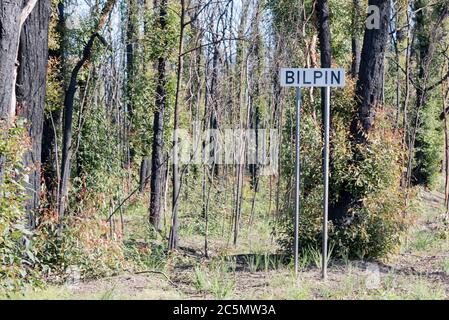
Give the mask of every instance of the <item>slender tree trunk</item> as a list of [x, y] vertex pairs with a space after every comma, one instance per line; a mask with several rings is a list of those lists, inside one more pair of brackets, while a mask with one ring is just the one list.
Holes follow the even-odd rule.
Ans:
[[[330, 68], [332, 63], [331, 52], [331, 35], [329, 13], [329, 5], [327, 0], [317, 0], [316, 5], [316, 9], [318, 17], [318, 26], [319, 40], [320, 54], [321, 68]], [[325, 88], [321, 88], [321, 105], [323, 124], [324, 122], [325, 93]]]
[[103, 27], [117, 0], [108, 0], [103, 8], [98, 21], [92, 32], [90, 37], [83, 51], [82, 57], [76, 64], [71, 73], [70, 81], [65, 93], [64, 104], [63, 138], [62, 143], [62, 155], [60, 180], [59, 208], [58, 210], [60, 222], [63, 219], [67, 204], [68, 190], [68, 186], [70, 178], [72, 153], [73, 153], [72, 142], [72, 137], [73, 111], [75, 96], [77, 90], [78, 74], [85, 64], [90, 60], [95, 39], [99, 38], [103, 43], [104, 39], [99, 34], [99, 32]]
[[148, 166], [149, 160], [147, 156], [144, 156], [141, 163], [139, 175], [139, 190], [140, 194], [143, 194], [145, 190], [147, 180], [149, 171], [149, 164]]
[[178, 204], [180, 192], [180, 183], [179, 160], [179, 143], [178, 139], [179, 119], [179, 107], [181, 98], [181, 88], [183, 69], [183, 54], [185, 23], [185, 13], [186, 9], [185, 4], [185, 0], [181, 0], [180, 27], [180, 31], [178, 49], [177, 76], [177, 81], [174, 111], [173, 144], [173, 174], [172, 215], [172, 219], [169, 243], [169, 250], [175, 250], [178, 246]]
[[126, 112], [127, 110], [126, 120], [127, 124], [126, 128], [126, 132], [129, 151], [129, 159], [127, 159], [126, 167], [130, 168], [135, 155], [135, 150], [132, 143], [128, 140], [132, 137], [133, 126], [134, 102], [134, 93], [135, 53], [135, 49], [137, 40], [136, 33], [136, 13], [137, 7], [136, 0], [127, 0], [127, 11], [128, 9], [127, 18], [126, 41]]
[[259, 1], [256, 9], [255, 17], [253, 20], [253, 41], [254, 43], [251, 51], [255, 61], [254, 64], [254, 70], [252, 71], [253, 83], [251, 97], [251, 114], [250, 127], [255, 131], [254, 140], [254, 157], [251, 159], [253, 163], [249, 163], [249, 167], [251, 175], [251, 185], [255, 193], [258, 191], [260, 170], [260, 163], [262, 159], [260, 157], [259, 132], [261, 117], [260, 105], [262, 101], [261, 92], [261, 82], [263, 57], [261, 56], [263, 43], [261, 40], [260, 29], [260, 3]]
[[352, 29], [352, 37], [351, 41], [352, 47], [352, 55], [351, 74], [353, 78], [357, 78], [359, 72], [361, 55], [361, 43], [359, 34], [359, 30], [361, 27], [360, 23], [362, 14], [361, 0], [353, 0], [353, 6]]
[[[59, 177], [57, 138], [57, 132], [62, 120], [62, 110], [58, 108], [46, 113], [44, 119], [42, 141], [42, 148], [41, 157], [43, 176], [47, 194], [47, 199], [52, 207], [57, 208]], [[58, 21], [56, 31], [59, 37], [59, 47], [57, 50], [49, 52], [49, 57], [57, 60], [59, 65], [56, 71], [59, 75], [55, 78], [65, 87], [64, 78], [65, 64], [64, 51], [66, 50], [65, 41], [65, 16], [64, 9], [65, 7], [63, 1], [60, 1], [57, 6], [58, 12]]]
[[[444, 127], [444, 160], [445, 190], [445, 200], [446, 208], [449, 208], [449, 131], [449, 127], [447, 119], [447, 115], [445, 111], [446, 109], [446, 103], [448, 96], [449, 88], [447, 92], [443, 97], [443, 101]], [[449, 214], [449, 210], [446, 210], [446, 214]]]
[[[156, 229], [160, 230], [161, 224], [162, 195], [164, 183], [164, 176], [165, 172], [164, 163], [164, 122], [165, 110], [167, 106], [167, 94], [166, 87], [167, 83], [166, 66], [167, 61], [165, 56], [160, 56], [157, 61], [157, 83], [155, 103], [156, 105], [156, 110], [154, 115], [153, 130], [152, 155], [151, 166], [151, 178], [150, 185], [151, 189], [150, 202], [150, 214], [149, 218], [150, 222]], [[161, 0], [159, 7], [159, 27], [164, 33], [167, 32], [167, 0]], [[164, 47], [166, 48], [167, 44], [165, 42]]]

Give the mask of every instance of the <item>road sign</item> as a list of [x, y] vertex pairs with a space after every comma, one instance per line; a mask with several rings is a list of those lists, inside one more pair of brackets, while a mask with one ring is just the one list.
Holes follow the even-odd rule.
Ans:
[[281, 82], [281, 86], [290, 87], [343, 87], [345, 84], [345, 74], [344, 69], [324, 68], [313, 68], [309, 69], [301, 68], [282, 68], [280, 76]]
[[294, 258], [295, 274], [298, 275], [298, 241], [299, 237], [298, 233], [299, 223], [300, 199], [300, 120], [301, 94], [301, 87], [325, 87], [324, 130], [324, 151], [323, 174], [324, 189], [323, 202], [323, 222], [322, 265], [322, 278], [326, 280], [327, 276], [328, 245], [328, 207], [329, 185], [329, 148], [330, 114], [330, 87], [343, 87], [345, 84], [345, 74], [344, 69], [324, 68], [315, 68], [311, 69], [299, 68], [281, 68], [280, 77], [281, 86], [288, 87], [296, 87], [296, 161], [295, 170], [296, 174], [295, 195], [294, 247]]

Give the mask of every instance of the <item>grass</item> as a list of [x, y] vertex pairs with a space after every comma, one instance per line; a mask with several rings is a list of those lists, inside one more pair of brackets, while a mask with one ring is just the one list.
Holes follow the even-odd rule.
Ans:
[[199, 292], [204, 293], [210, 294], [216, 299], [224, 299], [228, 298], [232, 296], [234, 292], [236, 283], [233, 277], [229, 275], [228, 270], [226, 265], [216, 265], [212, 268], [208, 268], [203, 266], [196, 266], [194, 269], [194, 284], [196, 288]]
[[419, 230], [415, 232], [415, 233], [412, 237], [407, 244], [406, 250], [410, 252], [418, 252], [427, 251], [435, 247], [437, 239], [436, 238], [429, 230]]

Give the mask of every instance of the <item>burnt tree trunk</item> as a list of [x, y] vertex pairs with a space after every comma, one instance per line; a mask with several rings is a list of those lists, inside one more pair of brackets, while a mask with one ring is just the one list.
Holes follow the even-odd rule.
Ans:
[[68, 194], [68, 184], [70, 179], [72, 151], [72, 137], [73, 111], [75, 96], [77, 90], [78, 74], [85, 64], [90, 60], [95, 39], [97, 38], [104, 43], [104, 39], [98, 33], [103, 27], [117, 0], [108, 0], [103, 8], [98, 21], [83, 51], [81, 59], [76, 64], [71, 73], [70, 81], [65, 93], [64, 104], [62, 153], [59, 198], [59, 206], [58, 210], [60, 222], [62, 220], [65, 213]]
[[[316, 3], [316, 8], [318, 19], [318, 28], [319, 38], [320, 56], [321, 68], [330, 68], [332, 63], [331, 52], [331, 36], [329, 16], [329, 5], [327, 0], [318, 0]], [[323, 124], [324, 122], [325, 88], [321, 88], [321, 105]]]
[[[163, 193], [165, 169], [164, 154], [164, 121], [165, 111], [167, 104], [167, 92], [166, 87], [167, 83], [166, 66], [167, 63], [165, 55], [157, 59], [157, 84], [155, 101], [156, 109], [154, 116], [153, 129], [152, 156], [151, 165], [151, 175], [150, 186], [151, 190], [149, 211], [150, 211], [149, 219], [151, 224], [159, 230], [161, 226], [162, 194]], [[167, 0], [162, 0], [159, 9], [159, 28], [165, 33], [167, 29]]]
[[389, 23], [390, 5], [390, 0], [370, 0], [368, 5], [375, 5], [379, 8], [380, 18], [380, 29], [366, 29], [365, 32], [361, 57], [359, 77], [356, 87], [357, 109], [357, 116], [354, 120], [351, 127], [351, 133], [358, 139], [365, 142], [365, 137], [372, 127], [374, 123], [377, 108], [382, 102], [384, 61], [389, 33], [388, 27]]
[[127, 159], [126, 167], [129, 169], [135, 156], [135, 150], [129, 140], [132, 135], [133, 128], [134, 98], [134, 76], [135, 48], [137, 39], [136, 38], [136, 8], [137, 10], [136, 0], [127, 0], [128, 11], [126, 37], [126, 97], [127, 125], [126, 127], [128, 139], [127, 137], [129, 152], [129, 159]]
[[[56, 145], [57, 147], [57, 130], [61, 124], [62, 114], [62, 110], [60, 107], [45, 114], [43, 128], [41, 158], [43, 178], [46, 188], [47, 199], [51, 206], [54, 207], [57, 201], [58, 195], [57, 187], [59, 182], [57, 172], [58, 168], [56, 164], [57, 154]], [[56, 30], [60, 38], [59, 48], [56, 50], [50, 50], [49, 53], [50, 58], [57, 59], [60, 64], [57, 71], [58, 72], [57, 79], [59, 81], [64, 85], [64, 53], [65, 48], [64, 39], [65, 26], [64, 5], [62, 1], [58, 3], [58, 21]]]
[[17, 115], [27, 119], [27, 127], [31, 145], [30, 149], [24, 155], [24, 164], [29, 170], [26, 188], [28, 196], [25, 206], [29, 216], [30, 226], [35, 227], [35, 213], [39, 206], [40, 194], [41, 148], [46, 88], [46, 81], [48, 57], [48, 31], [51, 7], [51, 0], [40, 0], [36, 5], [28, 17], [23, 26], [21, 34], [18, 57], [19, 65], [17, 77], [16, 91], [17, 103]]
[[[389, 30], [388, 30], [390, 10], [390, 0], [370, 0], [368, 5], [375, 5], [379, 7], [380, 29], [370, 29], [366, 28], [364, 36], [359, 75], [356, 87], [357, 112], [351, 124], [351, 139], [353, 144], [362, 144], [367, 143], [367, 135], [373, 126], [375, 120], [376, 110], [382, 101], [384, 62], [385, 52], [389, 36]], [[333, 205], [329, 211], [331, 220], [338, 221], [346, 215], [351, 205], [360, 201], [357, 195], [352, 194], [346, 190], [351, 190], [350, 185], [340, 191], [338, 202]], [[357, 155], [355, 155], [352, 161], [357, 162]]]
[[251, 113], [250, 128], [255, 131], [254, 140], [254, 148], [253, 152], [254, 157], [252, 157], [249, 167], [251, 175], [251, 186], [255, 193], [259, 188], [260, 165], [262, 161], [259, 142], [259, 131], [261, 119], [261, 113], [260, 109], [261, 99], [261, 81], [263, 57], [261, 56], [263, 43], [261, 39], [260, 28], [260, 6], [257, 6], [254, 21], [253, 31], [254, 43], [251, 49], [254, 60], [254, 64], [252, 72], [253, 74], [253, 88], [250, 95], [251, 99]]
[[170, 233], [168, 250], [176, 250], [178, 247], [179, 239], [178, 228], [179, 224], [178, 219], [178, 212], [179, 198], [181, 187], [181, 179], [179, 167], [179, 138], [177, 133], [179, 126], [180, 100], [183, 98], [181, 92], [183, 69], [183, 56], [184, 34], [186, 26], [185, 21], [186, 11], [185, 0], [181, 0], [180, 24], [180, 28], [178, 48], [177, 75], [177, 80], [175, 96], [173, 135], [173, 172], [172, 183], [173, 187], [172, 194], [172, 219]]

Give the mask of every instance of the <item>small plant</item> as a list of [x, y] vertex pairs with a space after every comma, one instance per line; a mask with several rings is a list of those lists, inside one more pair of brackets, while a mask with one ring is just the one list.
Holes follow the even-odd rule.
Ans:
[[253, 254], [255, 255], [251, 255], [247, 258], [247, 262], [249, 270], [252, 273], [254, 273], [261, 269], [261, 266], [263, 266], [263, 255], [257, 254]]
[[212, 294], [216, 299], [225, 299], [232, 295], [235, 289], [235, 280], [226, 277], [226, 269], [227, 267], [223, 264], [212, 265], [211, 268], [206, 268], [202, 266], [196, 266], [194, 269], [194, 283], [198, 291], [205, 292]]
[[195, 280], [194, 283], [196, 288], [200, 291], [207, 291], [209, 287], [208, 277], [204, 269], [198, 266], [197, 265], [194, 269]]
[[[322, 259], [323, 259], [321, 250], [318, 248], [313, 247], [309, 247], [306, 251], [306, 256], [309, 257], [310, 261], [314, 263], [314, 264], [317, 268], [321, 268], [322, 264]], [[328, 265], [331, 258], [334, 247], [334, 246], [331, 242], [331, 244], [328, 249], [328, 252], [326, 260], [326, 265]]]
[[409, 242], [409, 248], [416, 251], [425, 251], [431, 248], [435, 239], [433, 235], [426, 230], [421, 230], [416, 233], [416, 234], [414, 238]]

